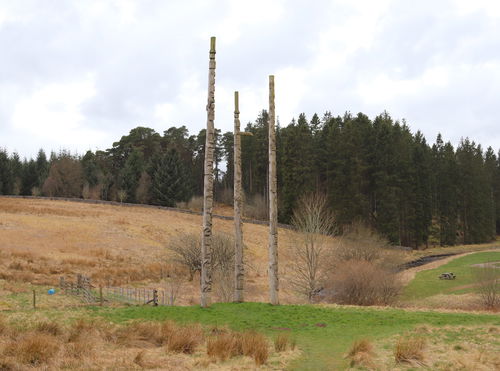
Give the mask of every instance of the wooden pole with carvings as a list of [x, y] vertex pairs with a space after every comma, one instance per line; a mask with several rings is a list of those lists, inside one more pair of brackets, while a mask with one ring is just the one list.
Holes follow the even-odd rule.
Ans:
[[278, 260], [278, 242], [277, 219], [277, 182], [276, 159], [276, 144], [275, 121], [275, 96], [274, 75], [269, 75], [269, 119], [268, 123], [269, 141], [269, 172], [268, 176], [269, 186], [269, 273], [268, 271], [269, 279], [270, 303], [273, 305], [279, 305], [279, 299], [278, 295], [279, 291]]
[[235, 283], [234, 302], [243, 302], [244, 298], [244, 276], [243, 253], [242, 222], [241, 216], [242, 198], [241, 167], [241, 140], [239, 114], [239, 96], [237, 90], [234, 94], [235, 103], [234, 118], [234, 215], [235, 237]]
[[214, 127], [215, 109], [215, 75], [216, 63], [215, 59], [216, 49], [216, 38], [212, 36], [210, 45], [209, 60], [208, 92], [207, 113], [207, 122], [205, 152], [204, 171], [204, 188], [203, 211], [203, 225], [201, 251], [201, 260], [202, 258], [200, 287], [201, 291], [200, 304], [203, 308], [210, 306], [210, 299], [212, 288], [212, 222], [213, 200], [213, 186], [214, 176], [213, 172], [214, 152], [214, 137], [215, 131]]

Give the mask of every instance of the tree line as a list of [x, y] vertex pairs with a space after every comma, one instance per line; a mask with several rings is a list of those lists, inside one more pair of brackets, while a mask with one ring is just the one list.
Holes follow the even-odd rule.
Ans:
[[[428, 144], [421, 132], [412, 133], [407, 123], [393, 120], [386, 111], [372, 120], [364, 114], [335, 116], [328, 112], [320, 118], [316, 113], [309, 119], [302, 113], [286, 127], [277, 127], [278, 212], [280, 222], [289, 223], [301, 195], [314, 192], [324, 193], [339, 228], [354, 222], [363, 222], [373, 227], [395, 244], [416, 248], [430, 244], [443, 245], [492, 241], [500, 231], [500, 156], [490, 147], [485, 150], [479, 144], [463, 138], [456, 149], [439, 134], [434, 144]], [[20, 155], [0, 149], [0, 194], [77, 197], [172, 206], [203, 193], [205, 130], [190, 136], [186, 126], [168, 128], [161, 134], [148, 127], [136, 127], [105, 151], [87, 151], [82, 157], [63, 151], [48, 155], [41, 149], [35, 159], [20, 159]], [[247, 124], [245, 130], [254, 135], [241, 137], [242, 183], [248, 204], [259, 197], [266, 208], [268, 189], [268, 112], [262, 111], [254, 121]], [[219, 202], [232, 202], [234, 133], [216, 130], [214, 195]]]

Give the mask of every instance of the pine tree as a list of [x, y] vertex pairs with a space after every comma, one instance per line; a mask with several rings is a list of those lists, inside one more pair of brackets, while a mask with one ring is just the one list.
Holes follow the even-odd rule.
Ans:
[[495, 239], [496, 233], [496, 208], [497, 210], [496, 201], [496, 192], [499, 192], [495, 189], [496, 185], [497, 159], [492, 147], [489, 147], [486, 152], [484, 157], [484, 161], [485, 181], [487, 184], [487, 188], [488, 195], [487, 200], [488, 206], [485, 211], [486, 215], [486, 218], [489, 222], [489, 227], [490, 228], [486, 227], [486, 233], [487, 237], [491, 240]]
[[31, 196], [33, 192], [34, 188], [38, 186], [38, 182], [39, 180], [37, 172], [37, 166], [36, 162], [31, 158], [28, 162], [25, 158], [22, 165], [21, 188], [21, 195]]
[[121, 177], [121, 184], [120, 189], [122, 189], [126, 192], [127, 196], [127, 202], [136, 202], [136, 193], [140, 178], [142, 173], [144, 169], [144, 165], [143, 154], [138, 149], [134, 148], [134, 149], [127, 159], [121, 172], [120, 179]]
[[41, 189], [46, 178], [47, 178], [50, 166], [45, 153], [43, 149], [39, 149], [36, 160], [36, 166], [37, 182], [36, 187], [40, 188]]
[[440, 133], [433, 148], [434, 158], [435, 204], [435, 213], [439, 227], [439, 241], [441, 246], [455, 245], [457, 236], [458, 222], [458, 171], [454, 148], [449, 141], [444, 145]]
[[152, 185], [151, 183], [152, 200], [153, 204], [164, 206], [173, 207], [180, 201], [187, 201], [191, 195], [188, 174], [182, 163], [176, 150], [173, 149], [163, 155], [158, 155], [153, 158], [150, 170]]
[[4, 195], [8, 195], [13, 193], [13, 185], [14, 183], [12, 171], [8, 154], [6, 150], [0, 147], [0, 194]]

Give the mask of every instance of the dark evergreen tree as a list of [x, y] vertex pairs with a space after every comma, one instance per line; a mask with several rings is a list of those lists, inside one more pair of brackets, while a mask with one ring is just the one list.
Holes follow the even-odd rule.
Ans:
[[191, 194], [190, 180], [188, 174], [181, 161], [177, 152], [174, 148], [163, 155], [158, 155], [153, 158], [149, 172], [151, 177], [151, 182], [152, 200], [154, 204], [165, 206], [174, 207], [177, 202], [186, 201], [190, 198]]
[[128, 157], [121, 172], [120, 177], [120, 188], [126, 192], [126, 201], [132, 203], [136, 202], [136, 193], [140, 178], [142, 173], [144, 169], [144, 164], [143, 153], [139, 149], [135, 148]]
[[32, 196], [31, 195], [36, 192], [34, 188], [37, 188], [39, 184], [39, 179], [37, 171], [37, 164], [32, 158], [28, 161], [25, 159], [22, 164], [21, 189], [20, 195]]
[[0, 194], [4, 195], [8, 195], [13, 193], [14, 179], [10, 162], [7, 151], [0, 147]]
[[37, 182], [36, 187], [40, 189], [42, 188], [44, 182], [48, 175], [50, 166], [45, 153], [43, 149], [39, 149], [36, 160], [36, 168]]

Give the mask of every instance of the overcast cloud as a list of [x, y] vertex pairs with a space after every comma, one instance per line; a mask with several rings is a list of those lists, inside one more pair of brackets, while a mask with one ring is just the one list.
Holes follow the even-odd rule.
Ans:
[[209, 37], [217, 37], [216, 128], [232, 130], [232, 93], [239, 89], [242, 123], [253, 121], [260, 110], [267, 107], [267, 80], [269, 73], [276, 76], [276, 106], [281, 125], [286, 125], [302, 111], [308, 116], [330, 110], [335, 115], [362, 112], [372, 117], [386, 110], [396, 119], [406, 119], [413, 131], [420, 129], [432, 143], [439, 131], [455, 145], [466, 135], [486, 147], [500, 148], [500, 2], [495, 0], [423, 0], [255, 1], [66, 0], [0, 0], [0, 147], [32, 157], [40, 147], [48, 151], [65, 149], [83, 154], [87, 149], [105, 149], [135, 126], [149, 126], [161, 133], [171, 126], [186, 125], [194, 135], [206, 125], [207, 76]]

